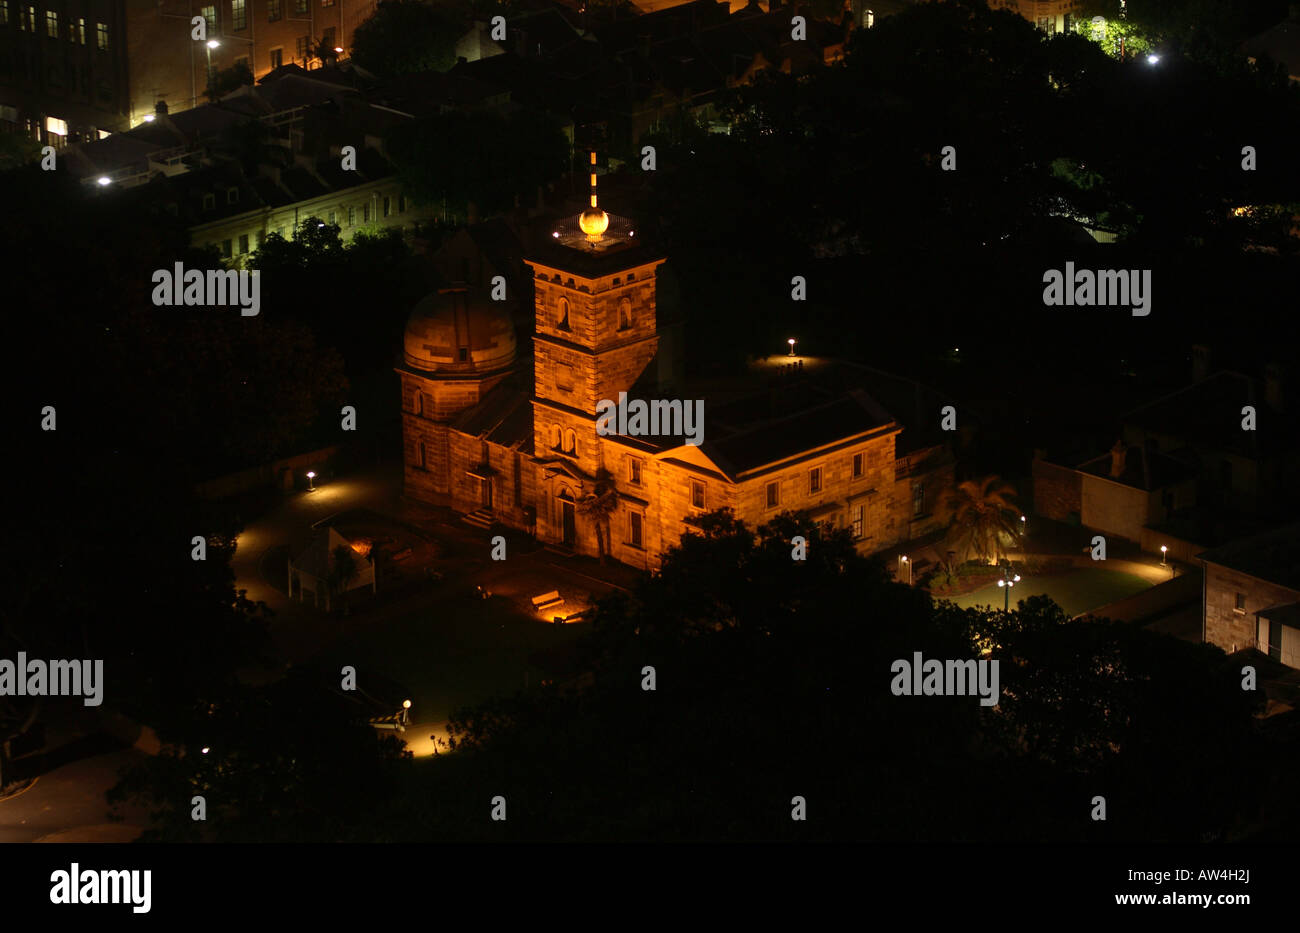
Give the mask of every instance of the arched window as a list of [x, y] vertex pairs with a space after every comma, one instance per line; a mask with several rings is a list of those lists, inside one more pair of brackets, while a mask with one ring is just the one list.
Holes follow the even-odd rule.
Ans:
[[558, 318], [558, 328], [565, 330], [570, 330], [569, 315], [569, 303], [566, 298], [560, 297], [557, 302]]
[[620, 301], [619, 309], [620, 319], [619, 329], [624, 330], [629, 329], [632, 325], [632, 308], [630, 298], [624, 296]]
[[576, 455], [576, 434], [574, 430], [570, 429], [565, 432], [565, 437], [564, 452], [570, 455]]
[[561, 428], [557, 425], [552, 425], [550, 428], [550, 439], [552, 449], [559, 450], [561, 449]]

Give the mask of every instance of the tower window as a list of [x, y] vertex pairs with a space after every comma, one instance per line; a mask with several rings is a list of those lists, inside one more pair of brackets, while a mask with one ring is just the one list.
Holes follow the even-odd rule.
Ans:
[[569, 315], [569, 303], [566, 298], [560, 297], [557, 302], [558, 318], [558, 325], [559, 329], [566, 330], [570, 330]]
[[550, 429], [550, 444], [551, 448], [557, 451], [561, 449], [561, 428], [557, 425], [552, 425]]
[[564, 452], [572, 456], [576, 456], [576, 434], [571, 428], [565, 432], [565, 437]]
[[632, 317], [631, 302], [629, 298], [625, 296], [620, 300], [619, 311], [620, 320], [619, 329], [624, 330], [629, 329], [632, 324]]

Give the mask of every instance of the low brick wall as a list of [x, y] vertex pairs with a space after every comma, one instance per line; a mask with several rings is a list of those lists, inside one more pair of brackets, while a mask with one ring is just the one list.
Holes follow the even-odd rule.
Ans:
[[[1090, 611], [1086, 615], [1126, 622], [1139, 622], [1159, 616], [1189, 605], [1198, 605], [1201, 599], [1202, 587], [1202, 574], [1198, 571], [1191, 571], [1126, 598]], [[1124, 569], [1107, 565], [1106, 569]]]
[[1044, 517], [1063, 522], [1077, 522], [1082, 511], [1082, 486], [1081, 475], [1075, 471], [1038, 458], [1032, 464], [1034, 512]]

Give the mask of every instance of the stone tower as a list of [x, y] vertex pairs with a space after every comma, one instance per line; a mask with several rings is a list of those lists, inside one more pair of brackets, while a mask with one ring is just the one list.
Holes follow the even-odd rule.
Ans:
[[576, 515], [576, 503], [592, 492], [594, 481], [604, 465], [595, 427], [597, 404], [604, 399], [617, 400], [619, 392], [629, 390], [654, 358], [657, 348], [656, 271], [665, 258], [640, 243], [631, 220], [606, 213], [597, 206], [594, 152], [591, 156], [591, 197], [587, 211], [557, 223], [549, 242], [525, 260], [534, 273], [535, 311], [534, 348], [534, 454], [540, 466], [536, 531], [541, 540], [567, 543], [585, 552], [596, 553]]

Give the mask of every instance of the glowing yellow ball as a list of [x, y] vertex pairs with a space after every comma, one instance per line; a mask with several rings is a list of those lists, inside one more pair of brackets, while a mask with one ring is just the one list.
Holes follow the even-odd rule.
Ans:
[[589, 208], [580, 215], [579, 224], [582, 231], [589, 237], [599, 237], [606, 231], [609, 225], [609, 217], [603, 210], [596, 208]]

